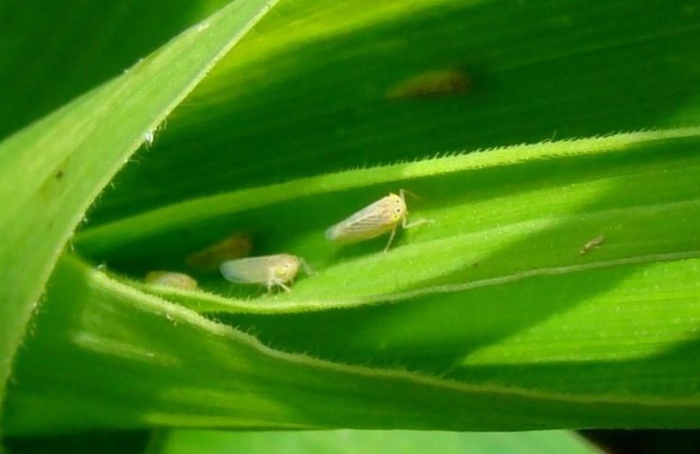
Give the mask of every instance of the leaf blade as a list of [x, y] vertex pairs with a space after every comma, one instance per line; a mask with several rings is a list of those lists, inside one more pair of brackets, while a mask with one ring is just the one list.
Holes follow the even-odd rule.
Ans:
[[[157, 126], [209, 70], [275, 1], [256, 1], [230, 5], [206, 22], [190, 29], [171, 45], [138, 64], [132, 71], [82, 97], [48, 117], [5, 140], [0, 146], [3, 156], [0, 166], [0, 195], [5, 201], [5, 215], [0, 226], [4, 236], [0, 249], [1, 260], [14, 266], [0, 269], [0, 297], [5, 303], [0, 308], [0, 315], [6, 326], [0, 338], [0, 400], [3, 395], [12, 360], [48, 276], [64, 245], [96, 196], [143, 141], [143, 135]], [[170, 69], [168, 81], [155, 78], [164, 68]], [[31, 169], [31, 178], [16, 178], [27, 169]], [[188, 52], [195, 44], [200, 52]], [[93, 159], [98, 149], [102, 159]]]

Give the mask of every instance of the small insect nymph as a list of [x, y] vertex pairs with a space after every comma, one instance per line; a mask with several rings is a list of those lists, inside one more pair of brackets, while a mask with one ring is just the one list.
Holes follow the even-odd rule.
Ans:
[[583, 255], [596, 248], [603, 244], [605, 240], [605, 236], [604, 235], [600, 235], [600, 236], [594, 238], [589, 241], [585, 244], [583, 246], [580, 250], [580, 254]]
[[195, 270], [205, 272], [217, 270], [224, 261], [247, 257], [250, 253], [252, 249], [252, 244], [250, 236], [244, 233], [235, 233], [199, 251], [192, 254], [186, 258], [185, 262], [188, 267]]
[[304, 268], [307, 274], [311, 274], [305, 262], [299, 257], [288, 254], [278, 254], [266, 256], [255, 257], [226, 261], [221, 264], [220, 269], [222, 276], [232, 282], [246, 284], [265, 284], [269, 293], [274, 287], [279, 287], [288, 292], [291, 290], [286, 284], [293, 280], [297, 274], [300, 266]]
[[398, 195], [392, 193], [362, 209], [344, 220], [326, 230], [325, 235], [328, 240], [352, 243], [372, 239], [391, 231], [384, 253], [388, 250], [394, 238], [397, 229], [400, 224], [404, 229], [428, 222], [427, 220], [419, 220], [412, 223], [407, 222], [408, 212], [404, 195], [405, 191], [401, 189]]
[[466, 72], [456, 69], [440, 69], [423, 72], [401, 81], [388, 89], [384, 97], [390, 99], [401, 100], [440, 96], [460, 94], [468, 90], [471, 86], [471, 78]]
[[152, 271], [147, 273], [144, 279], [146, 283], [156, 286], [160, 286], [176, 288], [186, 290], [195, 290], [198, 286], [197, 282], [193, 278], [186, 274], [182, 273], [166, 271]]

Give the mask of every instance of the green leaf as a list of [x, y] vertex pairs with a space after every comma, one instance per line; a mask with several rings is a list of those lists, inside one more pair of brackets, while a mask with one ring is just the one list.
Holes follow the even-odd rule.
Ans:
[[30, 0], [19, 2], [1, 2], [0, 17], [7, 20], [3, 21], [3, 38], [0, 44], [0, 86], [8, 88], [3, 92], [3, 101], [0, 105], [0, 137], [4, 137], [59, 108], [74, 98], [120, 74], [185, 29], [205, 19], [226, 4], [226, 0], [211, 0], [196, 2], [188, 0], [168, 0], [166, 5], [159, 1], [125, 0], [114, 2], [73, 1], [68, 9], [62, 3], [43, 0]]
[[4, 240], [0, 244], [0, 258], [5, 265], [0, 270], [0, 317], [4, 325], [0, 339], [0, 399], [2, 397], [14, 353], [23, 338], [27, 323], [43, 291], [44, 285], [64, 245], [96, 196], [135, 150], [144, 142], [144, 135], [153, 130], [272, 3], [268, 1], [254, 1], [243, 4], [235, 3], [180, 36], [158, 52], [139, 63], [127, 73], [93, 91], [4, 141], [0, 146], [0, 197], [3, 201], [3, 215], [0, 225]]
[[3, 442], [8, 454], [42, 454], [48, 452], [59, 453], [68, 452], [74, 454], [87, 454], [98, 452], [105, 454], [115, 454], [147, 452], [147, 448], [152, 438], [151, 432], [146, 430], [138, 431], [115, 431], [92, 431], [88, 433], [75, 433], [41, 437], [29, 437], [5, 438]]
[[[156, 106], [149, 120], [136, 126], [132, 112], [116, 112], [107, 130], [129, 126], [128, 142], [120, 136], [89, 144], [90, 152], [120, 145], [122, 158], [159, 127], [155, 142], [122, 171], [92, 210], [51, 279], [32, 336], [17, 357], [15, 378], [5, 400], [7, 432], [24, 436], [65, 431], [162, 426], [260, 429], [381, 428], [500, 430], [569, 427], [698, 427], [698, 284], [700, 208], [696, 187], [700, 170], [697, 88], [700, 83], [697, 10], [692, 0], [590, 3], [574, 0], [522, 4], [500, 1], [334, 2], [330, 4], [299, 0], [285, 3], [228, 55], [169, 118], [166, 129], [161, 121], [168, 109]], [[181, 270], [185, 256], [232, 232], [251, 233], [256, 255], [290, 251], [306, 258], [318, 273], [299, 277], [290, 294], [265, 295], [263, 289], [231, 285], [215, 273], [197, 275], [204, 292], [158, 290], [138, 282], [145, 272], [158, 269]], [[385, 238], [344, 248], [324, 241], [323, 230], [362, 207], [401, 187], [420, 195], [409, 199], [410, 219], [427, 218], [435, 222], [401, 232], [389, 253], [381, 254]], [[91, 179], [98, 164], [106, 167], [98, 184], [89, 179], [59, 206], [65, 234], [38, 244], [36, 257], [24, 258], [29, 239], [5, 257], [38, 295], [53, 261], [40, 259], [47, 243], [61, 246], [88, 204], [118, 166], [81, 158]], [[439, 96], [397, 98], [398, 89], [436, 72], [460, 73], [471, 82]], [[21, 231], [36, 231], [51, 214], [13, 200]], [[0, 175], [17, 174], [35, 164], [28, 158]], [[460, 153], [494, 146], [502, 148], [466, 155]], [[37, 185], [56, 170], [48, 164]], [[603, 235], [599, 248], [585, 245]]]
[[400, 453], [406, 454], [427, 452], [485, 454], [522, 454], [528, 452], [543, 454], [593, 454], [601, 452], [575, 434], [557, 431], [509, 433], [462, 433], [440, 432], [380, 431], [358, 431], [343, 430], [326, 432], [301, 432], [230, 433], [207, 431], [172, 431], [165, 434], [151, 454], [205, 453], [215, 453], [233, 451], [242, 454], [250, 453], [273, 452], [277, 454], [290, 453], [336, 454], [340, 449], [348, 454], [380, 451], [387, 454]]
[[[228, 322], [253, 333], [275, 351], [224, 325], [204, 320], [186, 309], [143, 295], [130, 285], [121, 284], [67, 257], [49, 288], [46, 311], [16, 368], [17, 386], [7, 397], [14, 418], [6, 424], [11, 433], [28, 434], [43, 430], [87, 429], [94, 424], [132, 428], [143, 424], [245, 428], [323, 428], [346, 427], [475, 430], [535, 429], [545, 427], [695, 427], [700, 407], [694, 392], [700, 367], [691, 358], [700, 310], [695, 272], [700, 249], [692, 234], [698, 227], [700, 204], [692, 191], [700, 171], [700, 154], [687, 152], [698, 145], [697, 129], [618, 136], [575, 143], [555, 143], [525, 154], [512, 149], [325, 177], [324, 184], [289, 183], [286, 189], [260, 189], [261, 197], [240, 197], [256, 215], [246, 217], [263, 223], [303, 203], [297, 192], [322, 187], [323, 194], [307, 194], [307, 214], [313, 205], [321, 214], [339, 207], [325, 191], [349, 187], [411, 176], [441, 203], [420, 211], [435, 221], [386, 254], [366, 251], [375, 243], [334, 261], [297, 285], [292, 293], [228, 303], [233, 313], [246, 310], [260, 314], [232, 315]], [[115, 242], [109, 256], [169, 246], [183, 219], [228, 223], [247, 212], [237, 203], [213, 203], [208, 199], [176, 205], [168, 215], [158, 212], [83, 232], [76, 244], [85, 251], [126, 231], [154, 246]], [[293, 243], [307, 251], [312, 264], [335, 256], [312, 218]], [[609, 236], [604, 245], [581, 256], [580, 245], [601, 231]], [[51, 393], [40, 390], [47, 368], [53, 372]], [[508, 194], [481, 183], [488, 181], [508, 182]], [[181, 292], [196, 303], [206, 305], [211, 298]], [[281, 232], [267, 241], [290, 245], [288, 236]], [[75, 371], [81, 371], [81, 393], [74, 387]], [[303, 400], [304, 414], [282, 410], [297, 407]], [[149, 237], [142, 229], [163, 233], [163, 238]], [[350, 198], [357, 191], [344, 191], [341, 197]], [[354, 310], [329, 311], [340, 305]], [[89, 366], [100, 356], [100, 368]], [[569, 168], [555, 176], [551, 170]]]
[[[700, 243], [693, 237], [700, 214], [695, 190], [698, 173], [698, 129], [681, 129], [527, 146], [315, 177], [277, 185], [187, 201], [82, 231], [74, 243], [84, 253], [137, 274], [154, 267], [183, 267], [183, 259], [194, 247], [181, 232], [196, 231], [197, 242], [204, 238], [215, 239], [234, 229], [249, 231], [266, 249], [259, 254], [289, 251], [303, 256], [320, 273], [299, 283], [292, 294], [248, 302], [213, 296], [198, 297], [191, 306], [200, 310], [271, 312], [337, 308], [379, 302], [408, 300], [425, 295], [459, 292], [485, 286], [496, 286], [534, 276], [565, 274], [646, 262], [694, 257], [700, 253]], [[385, 238], [358, 247], [338, 248], [323, 239], [323, 231], [333, 220], [340, 220], [373, 199], [403, 186], [424, 196], [409, 206], [416, 218], [426, 218], [433, 222], [404, 232], [411, 242], [385, 255], [368, 253], [381, 251]], [[217, 275], [201, 276], [208, 287], [220, 294], [230, 293], [230, 286]], [[606, 245], [588, 254], [579, 253], [586, 242], [605, 234]], [[650, 190], [637, 190], [643, 184]]]
[[[390, 0], [317, 2], [298, 0], [283, 3], [223, 61], [171, 117], [155, 143], [154, 152], [143, 156], [138, 165], [127, 166], [90, 214], [92, 225], [188, 199], [354, 168], [409, 161], [452, 152], [574, 138], [589, 138], [618, 132], [697, 125], [700, 121], [698, 83], [700, 79], [699, 54], [700, 30], [696, 0], [646, 0], [634, 3], [619, 0], [593, 4], [579, 0], [549, 0], [517, 5], [504, 0], [416, 1], [398, 3]], [[472, 79], [471, 89], [440, 96], [406, 99], [386, 99], [386, 94], [395, 86], [431, 70], [459, 69]]]
[[[400, 369], [349, 365], [271, 349], [251, 336], [205, 318], [185, 308], [136, 291], [67, 256], [54, 271], [43, 312], [37, 317], [36, 332], [17, 359], [12, 387], [6, 398], [6, 434], [20, 436], [116, 427], [124, 429], [146, 426], [292, 430], [296, 429], [359, 428], [469, 430], [543, 429], [556, 427], [617, 426], [694, 427], [700, 415], [700, 405], [683, 390], [695, 384], [693, 366], [686, 364], [685, 377], [673, 375], [672, 361], [662, 373], [677, 389], [677, 393], [653, 394], [653, 385], [647, 394], [627, 390], [614, 393], [600, 386], [585, 390], [539, 389], [514, 386], [521, 368], [510, 369], [511, 386], [494, 383], [497, 372], [458, 380], [441, 376], [438, 371], [413, 372]], [[549, 372], [547, 388], [561, 378]], [[605, 365], [593, 363], [588, 373]]]

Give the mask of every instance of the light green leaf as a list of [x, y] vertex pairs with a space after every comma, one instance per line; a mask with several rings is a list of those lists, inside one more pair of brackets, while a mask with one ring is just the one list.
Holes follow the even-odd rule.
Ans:
[[[693, 152], [698, 145], [699, 129], [679, 129], [519, 147], [309, 178], [278, 185], [191, 200], [85, 230], [76, 237], [76, 246], [88, 255], [137, 272], [158, 266], [183, 267], [182, 259], [192, 248], [179, 232], [196, 231], [198, 237], [215, 239], [234, 229], [252, 232], [269, 248], [259, 253], [292, 252], [301, 255], [319, 272], [311, 279], [302, 279], [292, 294], [251, 301], [234, 301], [214, 295], [200, 295], [189, 304], [199, 310], [270, 312], [297, 312], [312, 309], [327, 309], [379, 302], [408, 300], [424, 296], [455, 293], [486, 286], [493, 287], [535, 276], [560, 275], [651, 262], [698, 257], [700, 245], [694, 234], [700, 215], [700, 205], [695, 190], [700, 171], [700, 154]], [[426, 218], [433, 222], [405, 231], [406, 245], [400, 239], [391, 254], [379, 254], [387, 238], [356, 247], [341, 248], [324, 240], [322, 231], [330, 224], [393, 190], [408, 187], [424, 197], [408, 203], [415, 218]], [[211, 290], [226, 295], [232, 287], [217, 274], [201, 277]], [[605, 246], [581, 255], [584, 244], [601, 235], [605, 236]]]
[[403, 453], [401, 454], [436, 452], [443, 454], [455, 454], [467, 452], [471, 454], [526, 454], [593, 454], [601, 452], [575, 434], [557, 431], [508, 433], [473, 433], [386, 431], [360, 431], [341, 430], [325, 432], [301, 432], [230, 433], [207, 431], [170, 431], [160, 438], [159, 449], [152, 449], [151, 454], [207, 453], [212, 454], [234, 451], [241, 454], [255, 454], [265, 452], [279, 454], [308, 453], [321, 454], [382, 452], [386, 454]]
[[[43, 313], [37, 317], [36, 332], [17, 359], [13, 383], [6, 399], [6, 434], [20, 436], [105, 428], [169, 427], [259, 429], [326, 429], [338, 427], [384, 429], [495, 430], [601, 426], [672, 427], [694, 427], [700, 415], [698, 400], [684, 391], [695, 384], [692, 366], [685, 364], [687, 376], [675, 375], [670, 360], [659, 387], [647, 382], [648, 393], [631, 390], [611, 392], [613, 378], [608, 376], [608, 387], [551, 386], [561, 378], [550, 372], [540, 387], [518, 387], [520, 367], [503, 369], [462, 379], [444, 377], [438, 370], [411, 371], [394, 368], [349, 365], [271, 349], [252, 337], [174, 304], [142, 294], [69, 257], [63, 257], [53, 275]], [[512, 378], [509, 386], [493, 383], [500, 374]], [[583, 368], [593, 372], [604, 364], [582, 363]]]
[[[53, 275], [31, 337], [17, 356], [16, 373], [6, 399], [4, 428], [20, 436], [81, 430], [175, 426], [249, 429], [394, 428], [453, 430], [502, 430], [571, 427], [697, 427], [700, 413], [698, 352], [700, 229], [699, 46], [698, 9], [691, 0], [595, 3], [574, 0], [519, 3], [504, 1], [415, 2], [369, 1], [285, 2], [230, 53], [163, 123], [162, 118], [174, 104], [156, 104], [149, 120], [103, 105], [105, 119], [85, 114], [87, 125], [124, 133], [84, 143], [80, 157], [117, 149], [109, 160], [88, 160], [82, 175], [73, 163], [61, 177], [75, 188], [48, 213], [12, 198], [7, 250], [24, 289], [18, 336], [55, 257], [89, 203], [133, 148], [159, 126], [154, 143], [128, 164], [94, 206]], [[203, 292], [157, 290], [139, 282], [145, 272], [158, 269], [183, 270], [185, 256], [232, 232], [249, 232], [257, 255], [289, 251], [307, 258], [317, 274], [299, 277], [290, 294], [265, 295], [262, 288], [230, 285], [216, 273], [196, 275]], [[386, 238], [344, 248], [323, 239], [325, 228], [377, 199], [405, 187], [420, 197], [408, 199], [410, 219], [427, 218], [434, 222], [400, 232], [389, 254], [381, 254]], [[456, 71], [472, 81], [468, 88], [420, 98], [396, 98], [396, 87], [432, 71]], [[25, 257], [31, 241], [13, 241], [24, 231], [40, 232], [36, 256]], [[19, 175], [37, 164], [28, 156], [0, 173]], [[150, 83], [163, 90], [170, 67], [154, 67]], [[62, 220], [61, 235], [47, 236], [41, 229], [48, 218]], [[47, 164], [32, 183], [41, 186], [59, 169]], [[68, 107], [69, 111], [96, 98], [105, 88]], [[56, 141], [71, 140], [71, 128], [62, 128]], [[16, 183], [2, 178], [3, 195]], [[584, 246], [602, 235], [600, 247]]]
[[[283, 3], [217, 67], [171, 117], [155, 143], [156, 153], [144, 154], [138, 165], [128, 165], [115, 181], [115, 190], [106, 192], [90, 215], [92, 225], [191, 198], [268, 185], [343, 170], [417, 160], [448, 153], [554, 140], [589, 138], [623, 132], [700, 124], [700, 60], [699, 56], [700, 24], [696, 0], [646, 0], [634, 3], [619, 0], [592, 4], [578, 0], [549, 0], [517, 5], [506, 0], [413, 1], [399, 2], [388, 0], [319, 2], [296, 0]], [[385, 98], [393, 86], [429, 71], [449, 69], [463, 70], [473, 82], [465, 91], [438, 96], [398, 100]]]
[[0, 338], [0, 399], [2, 397], [14, 353], [23, 338], [28, 320], [37, 304], [47, 279], [64, 245], [97, 195], [147, 136], [187, 94], [208, 71], [273, 3], [267, 0], [232, 4], [206, 21], [187, 31], [156, 53], [140, 62], [126, 74], [83, 96], [67, 106], [0, 143], [0, 197], [3, 201], [3, 214], [0, 226], [3, 238], [0, 244], [0, 257], [5, 265], [0, 270], [0, 318], [3, 322]]

